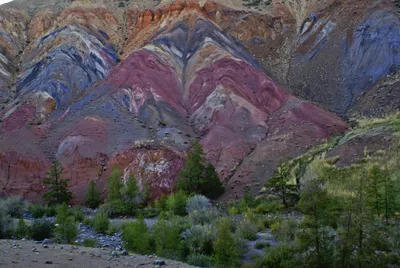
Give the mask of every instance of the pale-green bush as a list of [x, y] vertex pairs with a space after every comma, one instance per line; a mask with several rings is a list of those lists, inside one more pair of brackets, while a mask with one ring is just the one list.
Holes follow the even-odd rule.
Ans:
[[187, 199], [186, 206], [186, 212], [189, 214], [195, 210], [200, 211], [204, 209], [212, 209], [212, 205], [207, 197], [206, 197], [202, 195], [195, 195]]
[[236, 234], [241, 238], [250, 240], [254, 241], [257, 237], [257, 233], [258, 229], [256, 225], [249, 221], [250, 220], [244, 219], [246, 220], [241, 220], [237, 225]]
[[214, 228], [210, 225], [193, 225], [182, 233], [182, 238], [184, 239], [187, 246], [192, 253], [201, 253], [209, 255], [213, 252], [213, 242], [216, 237], [216, 232]]

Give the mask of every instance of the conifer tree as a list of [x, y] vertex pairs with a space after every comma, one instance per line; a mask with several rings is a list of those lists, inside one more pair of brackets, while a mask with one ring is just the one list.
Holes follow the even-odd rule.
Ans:
[[88, 207], [94, 209], [95, 209], [99, 206], [100, 202], [100, 193], [96, 186], [96, 183], [93, 181], [91, 181], [86, 195], [86, 199], [85, 201]]
[[72, 198], [72, 193], [68, 189], [68, 180], [60, 178], [63, 172], [63, 169], [58, 161], [53, 161], [51, 169], [46, 173], [48, 177], [46, 177], [43, 181], [44, 184], [49, 186], [49, 191], [43, 195], [43, 199], [47, 204], [55, 205], [64, 203], [68, 203]]
[[108, 192], [107, 201], [112, 203], [113, 202], [117, 202], [122, 201], [122, 191], [123, 187], [122, 180], [122, 174], [121, 170], [117, 167], [113, 167], [112, 173], [108, 180]]
[[57, 221], [56, 234], [57, 238], [60, 242], [67, 243], [71, 243], [77, 237], [78, 233], [78, 229], [74, 217], [71, 216], [67, 206], [65, 202], [62, 205], [58, 207], [57, 212], [56, 223]]
[[185, 164], [185, 168], [181, 170], [178, 174], [178, 181], [177, 185], [178, 189], [182, 190], [189, 194], [195, 193], [204, 195], [210, 198], [216, 198], [222, 194], [224, 190], [223, 186], [217, 173], [214, 166], [205, 158], [203, 149], [201, 145], [198, 141], [195, 141], [193, 145], [193, 150], [188, 154], [188, 158]]
[[19, 217], [18, 224], [16, 230], [16, 234], [19, 238], [23, 238], [27, 236], [28, 232], [28, 227], [25, 222], [25, 221], [22, 216], [20, 219]]
[[230, 230], [231, 226], [230, 220], [226, 218], [222, 218], [218, 224], [217, 238], [214, 245], [214, 260], [216, 267], [222, 267], [220, 268], [229, 267], [234, 267], [238, 266], [239, 260], [239, 253], [236, 247], [235, 240]]
[[382, 173], [383, 181], [383, 194], [384, 200], [383, 198], [384, 206], [383, 204], [384, 209], [384, 213], [385, 217], [386, 225], [389, 225], [389, 220], [393, 215], [399, 208], [399, 204], [396, 203], [398, 192], [395, 185], [394, 181], [391, 178], [389, 170], [385, 168]]
[[298, 184], [290, 182], [292, 175], [289, 166], [282, 161], [278, 168], [274, 172], [272, 176], [267, 182], [266, 186], [271, 192], [279, 196], [282, 201], [282, 203], [286, 208], [298, 201]]
[[166, 247], [166, 234], [165, 230], [167, 229], [167, 221], [166, 221], [164, 213], [162, 212], [159, 217], [158, 221], [157, 222], [154, 226], [153, 231], [155, 247], [155, 251], [158, 256], [163, 256], [165, 247]]
[[145, 223], [143, 215], [139, 215], [137, 221], [131, 223], [123, 227], [122, 238], [125, 244], [126, 248], [140, 254], [145, 254], [149, 253], [150, 246], [150, 242], [147, 225]]
[[366, 184], [367, 203], [372, 212], [380, 218], [383, 213], [387, 226], [389, 224], [389, 220], [395, 211], [397, 206], [396, 205], [396, 188], [394, 183], [387, 168], [381, 168], [378, 164], [374, 164], [368, 171]]
[[165, 217], [163, 213], [161, 213], [159, 219], [154, 227], [154, 231], [153, 235], [154, 235], [156, 254], [159, 256], [171, 259], [178, 260], [182, 260], [184, 251], [184, 243], [180, 237], [181, 231], [178, 224], [174, 220], [166, 221]]
[[148, 205], [151, 200], [151, 194], [150, 183], [148, 182], [144, 184], [143, 189], [143, 190], [139, 195], [141, 198], [141, 200], [144, 205]]
[[135, 203], [139, 192], [139, 188], [138, 186], [136, 177], [134, 175], [130, 174], [126, 183], [125, 188], [125, 196], [128, 202], [131, 202]]
[[312, 251], [305, 259], [309, 267], [334, 267], [334, 261], [332, 258], [334, 249], [332, 244], [333, 238], [329, 231], [332, 220], [335, 220], [334, 213], [336, 210], [337, 206], [334, 198], [330, 196], [324, 186], [324, 179], [318, 178], [314, 178], [307, 183], [301, 193], [301, 197], [297, 206], [304, 215], [301, 226], [303, 230], [296, 235], [301, 245], [305, 251]]
[[185, 169], [181, 170], [178, 174], [178, 188], [188, 193], [197, 193], [199, 190], [199, 185], [200, 181], [203, 177], [203, 173], [205, 168], [204, 152], [200, 143], [196, 140], [193, 145], [193, 150], [188, 154], [188, 158], [185, 164]]
[[200, 185], [200, 193], [209, 198], [214, 199], [218, 198], [218, 197], [224, 193], [224, 189], [223, 185], [215, 168], [211, 163], [208, 163], [208, 164], [205, 169], [204, 174], [204, 178], [201, 182]]
[[379, 166], [377, 165], [373, 165], [368, 171], [367, 178], [367, 182], [366, 189], [368, 196], [367, 200], [368, 204], [372, 210], [376, 214], [380, 217], [382, 210], [382, 190], [381, 190], [383, 185], [382, 184], [384, 180], [382, 172]]
[[67, 203], [63, 203], [62, 205], [58, 207], [57, 212], [56, 218], [56, 222], [59, 224], [63, 223], [68, 218], [69, 214], [68, 208], [66, 204]]

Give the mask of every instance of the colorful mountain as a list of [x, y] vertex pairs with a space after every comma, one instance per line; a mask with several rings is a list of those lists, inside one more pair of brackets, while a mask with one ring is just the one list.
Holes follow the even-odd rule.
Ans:
[[[192, 142], [197, 138], [203, 145], [208, 157], [216, 167], [227, 190], [224, 199], [240, 198], [244, 187], [258, 191], [281, 159], [295, 157], [332, 136], [345, 132], [350, 126], [339, 117], [347, 118], [351, 112], [374, 113], [378, 107], [361, 104], [385, 79], [395, 79], [398, 61], [399, 16], [383, 4], [355, 9], [364, 11], [351, 23], [344, 19], [354, 5], [351, 1], [315, 1], [297, 10], [291, 1], [275, 1], [265, 6], [247, 7], [239, 0], [211, 2], [203, 1], [152, 2], [146, 1], [55, 1], [51, 2], [16, 0], [0, 8], [1, 21], [0, 116], [0, 191], [3, 195], [18, 194], [37, 201], [44, 190], [41, 181], [54, 158], [61, 162], [77, 203], [82, 201], [89, 181], [94, 180], [104, 187], [113, 166], [121, 167], [125, 176], [134, 173], [142, 186], [149, 181], [153, 198], [172, 190]], [[383, 104], [392, 111], [397, 102], [395, 98]], [[349, 23], [353, 27], [341, 28], [343, 23]], [[331, 64], [329, 59], [340, 63]]]

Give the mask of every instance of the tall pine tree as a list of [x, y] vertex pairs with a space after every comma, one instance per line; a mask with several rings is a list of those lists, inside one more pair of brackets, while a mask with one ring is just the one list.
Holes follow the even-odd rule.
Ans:
[[334, 256], [334, 252], [333, 235], [330, 231], [332, 223], [335, 219], [334, 215], [337, 207], [337, 201], [326, 191], [324, 184], [325, 180], [317, 177], [307, 182], [302, 189], [301, 197], [297, 206], [304, 215], [302, 223], [301, 222], [302, 231], [297, 234], [297, 237], [304, 251], [310, 252], [304, 258], [305, 263], [307, 263], [309, 267], [335, 267], [333, 256]]
[[210, 164], [209, 162], [204, 171], [204, 177], [205, 178], [200, 181], [199, 190], [201, 194], [209, 198], [214, 199], [218, 198], [218, 197], [224, 193], [224, 189], [223, 185], [215, 168], [211, 163]]
[[193, 149], [188, 155], [187, 160], [185, 164], [185, 169], [181, 170], [178, 174], [178, 188], [188, 193], [196, 193], [199, 191], [199, 187], [200, 181], [203, 177], [203, 173], [205, 168], [205, 163], [204, 152], [202, 147], [200, 143], [196, 140], [193, 145]]

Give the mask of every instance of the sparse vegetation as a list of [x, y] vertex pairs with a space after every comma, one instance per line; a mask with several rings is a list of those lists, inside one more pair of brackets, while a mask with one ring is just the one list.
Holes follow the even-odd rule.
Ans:
[[[109, 235], [122, 231], [123, 245], [127, 250], [140, 254], [155, 254], [160, 257], [177, 260], [201, 267], [395, 267], [400, 265], [399, 253], [400, 185], [400, 136], [392, 136], [396, 140], [388, 150], [374, 153], [366, 150], [363, 157], [346, 165], [338, 165], [339, 157], [327, 157], [327, 152], [377, 128], [389, 129], [395, 133], [400, 130], [398, 126], [399, 116], [390, 119], [363, 122], [359, 127], [340, 137], [335, 138], [295, 159], [280, 163], [271, 179], [267, 181], [261, 195], [255, 196], [246, 188], [240, 201], [220, 207], [198, 192], [201, 186], [191, 193], [182, 189], [161, 197], [153, 203], [143, 201], [148, 200], [146, 189], [141, 193], [135, 176], [131, 175], [124, 181], [122, 171], [114, 169], [109, 181], [109, 190], [106, 202], [90, 220], [90, 215], [84, 215], [87, 211], [78, 206], [68, 207], [65, 202], [58, 206], [31, 204], [27, 208], [36, 219], [30, 227], [20, 215], [25, 215], [26, 203], [22, 198], [0, 200], [0, 238], [14, 237], [41, 240], [54, 236], [57, 242], [74, 243], [77, 233], [77, 223], [81, 222], [98, 232]], [[159, 216], [155, 223], [147, 225], [144, 216], [140, 215], [138, 219], [122, 224], [120, 229], [109, 223], [109, 216], [132, 214]], [[78, 242], [88, 247], [98, 246], [95, 239], [87, 239]], [[194, 178], [192, 171], [198, 171], [197, 166], [189, 164], [185, 166], [190, 178]], [[40, 217], [56, 215], [57, 226], [54, 230], [54, 223]], [[252, 260], [252, 264], [242, 264], [244, 257]], [[91, 183], [88, 192], [95, 190], [95, 184]], [[191, 157], [196, 159], [203, 154], [199, 154]], [[271, 235], [274, 240], [268, 240]]]
[[85, 239], [83, 242], [83, 246], [86, 247], [95, 247], [97, 246], [97, 242], [93, 239]]

